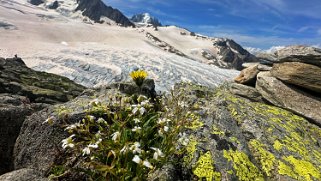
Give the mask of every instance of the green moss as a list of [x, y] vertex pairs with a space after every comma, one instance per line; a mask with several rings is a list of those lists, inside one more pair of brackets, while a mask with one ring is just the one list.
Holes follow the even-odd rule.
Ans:
[[266, 176], [270, 177], [272, 176], [272, 172], [274, 169], [276, 165], [276, 160], [274, 155], [265, 149], [265, 146], [257, 140], [251, 140], [249, 143], [250, 150], [251, 150], [255, 157], [260, 163], [261, 169], [264, 173]]
[[292, 156], [290, 156], [283, 159], [288, 162], [292, 165], [294, 171], [300, 177], [297, 179], [302, 180], [311, 181], [315, 179], [321, 180], [321, 174], [319, 170], [311, 163], [307, 161], [297, 159]]
[[203, 155], [201, 155], [193, 169], [193, 174], [197, 176], [201, 180], [205, 179], [204, 178], [208, 181], [213, 181], [211, 180], [220, 181], [221, 179], [221, 175], [219, 172], [215, 172], [215, 169], [213, 165], [213, 160], [212, 156], [210, 152], [208, 152]]
[[223, 155], [227, 160], [232, 162], [233, 163], [233, 167], [236, 173], [236, 175], [240, 181], [259, 180], [264, 180], [262, 174], [256, 166], [251, 162], [246, 154], [242, 152], [238, 151], [229, 150], [229, 151], [224, 150]]
[[193, 160], [194, 156], [194, 155], [197, 150], [196, 145], [197, 147], [197, 141], [195, 137], [191, 136], [190, 136], [188, 145], [186, 146], [186, 150], [187, 154], [184, 158], [183, 161], [184, 159], [184, 163], [188, 165]]

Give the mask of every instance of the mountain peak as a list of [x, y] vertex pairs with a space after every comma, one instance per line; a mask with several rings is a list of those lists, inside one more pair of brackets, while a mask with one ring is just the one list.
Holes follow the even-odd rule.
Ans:
[[137, 25], [152, 25], [156, 27], [158, 26], [162, 26], [159, 20], [156, 18], [152, 16], [148, 13], [140, 13], [142, 14], [137, 14], [132, 16], [131, 21], [133, 22]]

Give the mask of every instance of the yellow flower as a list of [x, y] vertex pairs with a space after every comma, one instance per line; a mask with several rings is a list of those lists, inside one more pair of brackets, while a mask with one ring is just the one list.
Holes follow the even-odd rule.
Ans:
[[136, 70], [138, 71], [134, 71], [130, 73], [130, 75], [133, 80], [136, 84], [136, 85], [140, 87], [141, 86], [148, 75], [146, 71], [142, 70]]

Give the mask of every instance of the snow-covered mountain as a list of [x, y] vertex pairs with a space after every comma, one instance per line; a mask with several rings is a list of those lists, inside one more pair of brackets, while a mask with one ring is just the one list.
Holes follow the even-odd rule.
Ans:
[[154, 17], [153, 17], [148, 13], [143, 13], [139, 14], [133, 15], [131, 19], [130, 20], [135, 23], [138, 27], [141, 26], [146, 26], [151, 25], [155, 27], [162, 26], [162, 25], [158, 19]]
[[36, 6], [43, 7], [49, 9], [54, 9], [58, 12], [65, 16], [76, 18], [80, 18], [87, 22], [94, 21], [92, 22], [99, 23], [116, 24], [124, 26], [134, 26], [134, 24], [125, 16], [118, 10], [106, 5], [105, 3], [100, 0], [43, 0], [28, 0], [28, 2]]
[[[151, 78], [155, 79], [158, 90], [164, 90], [169, 88], [176, 82], [189, 81], [209, 86], [217, 85], [236, 76], [239, 72], [234, 70], [222, 69], [216, 65], [227, 68], [237, 68], [238, 62], [252, 61], [246, 52], [234, 42], [227, 39], [206, 37], [175, 26], [160, 27], [156, 30], [152, 27], [130, 28], [116, 26], [117, 23], [109, 25], [97, 23], [90, 19], [84, 23], [83, 19], [87, 18], [85, 11], [89, 10], [94, 12], [95, 6], [81, 6], [81, 0], [77, 1], [72, 0], [58, 1], [59, 7], [51, 9], [48, 5], [53, 5], [53, 1], [47, 1], [37, 6], [31, 4], [25, 0], [0, 0], [0, 57], [11, 57], [17, 54], [25, 60], [26, 64], [34, 69], [62, 75], [86, 86], [95, 86], [129, 79], [128, 73], [134, 69], [139, 68], [146, 70]], [[95, 2], [91, 0], [83, 0], [84, 3]]]

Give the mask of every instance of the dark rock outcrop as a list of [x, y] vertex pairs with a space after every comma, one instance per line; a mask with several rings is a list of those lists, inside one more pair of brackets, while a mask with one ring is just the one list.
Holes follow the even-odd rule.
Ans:
[[286, 63], [282, 63], [274, 64], [272, 71], [271, 69], [271, 74], [275, 77], [287, 83], [299, 86], [303, 88], [311, 90], [316, 92], [321, 93], [321, 67], [316, 66], [308, 64], [296, 62], [284, 62]]
[[98, 23], [102, 23], [101, 19], [102, 17], [106, 17], [125, 27], [132, 26], [136, 26], [125, 16], [118, 10], [106, 5], [100, 0], [77, 0], [78, 4], [78, 6], [75, 11], [82, 11], [83, 15], [88, 17], [92, 20]]
[[0, 61], [2, 68], [0, 75], [0, 93], [8, 93], [16, 95], [21, 95], [27, 97], [31, 102], [44, 103], [50, 103], [48, 104], [56, 103], [65, 102], [79, 95], [86, 88], [75, 83], [67, 78], [60, 76], [48, 73], [35, 71], [27, 67], [23, 61], [19, 58], [11, 58], [6, 60], [2, 59]]
[[[253, 55], [246, 50], [241, 47], [241, 46], [231, 39], [220, 38], [216, 38], [215, 42], [214, 40], [213, 46], [220, 50], [219, 51], [220, 56], [222, 56], [221, 61], [225, 62], [226, 64], [225, 68], [233, 68], [238, 70], [242, 70], [242, 64], [246, 62], [258, 62], [258, 59]], [[213, 64], [220, 66], [222, 64], [218, 62], [213, 62]]]
[[57, 9], [59, 7], [59, 3], [57, 0], [55, 1], [54, 1], [47, 5], [47, 8], [50, 9]]
[[131, 19], [130, 19], [132, 22], [141, 24], [146, 25], [150, 24], [154, 26], [155, 27], [162, 26], [162, 25], [158, 19], [154, 17], [153, 17], [148, 13], [141, 13], [143, 14], [139, 14], [133, 15]]
[[27, 1], [33, 5], [36, 5], [37, 6], [44, 3], [44, 1], [42, 0], [29, 0]]
[[264, 99], [268, 100], [272, 104], [294, 112], [307, 118], [316, 124], [321, 126], [321, 111], [320, 113], [321, 102], [320, 98], [311, 95], [303, 91], [291, 86], [287, 85], [276, 78], [272, 76], [270, 72], [260, 72], [257, 77], [256, 89], [260, 92]]

